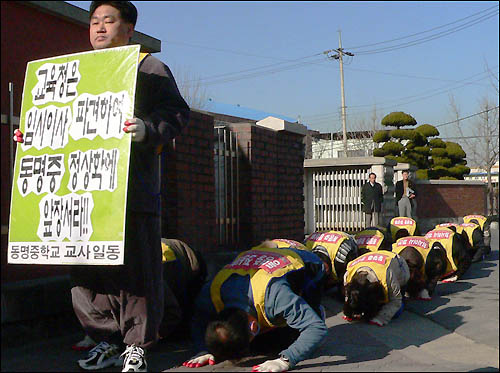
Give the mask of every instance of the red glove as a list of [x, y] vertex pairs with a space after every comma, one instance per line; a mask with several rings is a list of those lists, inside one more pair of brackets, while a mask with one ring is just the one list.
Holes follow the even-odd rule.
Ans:
[[17, 128], [14, 132], [14, 135], [13, 140], [16, 142], [23, 143], [24, 141], [23, 137], [23, 133], [18, 129]]

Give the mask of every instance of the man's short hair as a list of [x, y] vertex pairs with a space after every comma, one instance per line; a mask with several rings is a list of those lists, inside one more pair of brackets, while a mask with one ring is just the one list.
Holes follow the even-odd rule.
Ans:
[[119, 11], [121, 17], [125, 22], [130, 23], [135, 27], [137, 20], [138, 15], [137, 8], [129, 1], [92, 1], [89, 11], [89, 18], [91, 18], [97, 8], [102, 5], [107, 5], [111, 6], [115, 8]]
[[369, 178], [372, 174], [373, 175], [376, 177], [376, 174], [373, 172], [372, 171], [369, 175]]
[[231, 360], [241, 358], [244, 354], [248, 352], [250, 337], [247, 314], [242, 310], [235, 308], [228, 308], [221, 311], [214, 320], [208, 324], [205, 335], [205, 341], [208, 351], [215, 356], [216, 361]]
[[409, 170], [403, 170], [402, 173], [406, 173], [409, 174]]

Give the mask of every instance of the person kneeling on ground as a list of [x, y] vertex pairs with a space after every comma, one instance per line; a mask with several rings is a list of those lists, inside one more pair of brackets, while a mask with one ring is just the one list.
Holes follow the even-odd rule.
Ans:
[[192, 333], [195, 347], [202, 352], [182, 364], [192, 368], [240, 358], [248, 353], [250, 343], [256, 336], [275, 328], [289, 327], [300, 331], [298, 338], [275, 359], [269, 360], [254, 367], [254, 371], [265, 371], [280, 372], [292, 369], [297, 363], [309, 357], [328, 333], [324, 319], [324, 310], [320, 305], [322, 291], [326, 277], [323, 263], [315, 254], [292, 247], [288, 248], [276, 248], [276, 243], [265, 243], [241, 253], [230, 263], [217, 273], [212, 281], [205, 284], [195, 302], [195, 314], [193, 318]]
[[343, 280], [347, 265], [351, 261], [359, 256], [359, 252], [357, 244], [353, 237], [346, 233], [338, 231], [329, 231], [325, 232], [315, 232], [308, 237], [305, 242], [306, 247], [321, 258], [327, 267], [327, 279], [325, 285], [325, 290], [331, 289], [337, 286], [338, 290], [337, 294], [343, 301], [344, 295], [344, 288]]
[[468, 243], [464, 240], [463, 236], [448, 228], [442, 228], [429, 231], [425, 236], [433, 250], [436, 247], [445, 251], [447, 260], [447, 267], [444, 275], [440, 278], [442, 282], [446, 283], [450, 282], [454, 282], [461, 278], [471, 265], [471, 258], [467, 249]]
[[362, 231], [355, 234], [355, 240], [359, 250], [360, 255], [370, 252], [376, 252], [382, 250], [391, 251], [391, 240], [387, 231], [385, 228], [380, 227], [369, 227]]
[[490, 227], [492, 220], [491, 216], [487, 218], [483, 216], [475, 214], [476, 215], [468, 215], [463, 218], [464, 223], [471, 223], [478, 224], [482, 230], [483, 236], [483, 245], [478, 248], [472, 259], [473, 263], [481, 261], [486, 256], [491, 253], [491, 245], [490, 247], [491, 240], [491, 236]]
[[393, 246], [392, 252], [400, 255], [406, 262], [410, 271], [410, 278], [407, 284], [407, 292], [411, 298], [416, 298], [422, 300], [430, 300], [438, 280], [445, 274], [447, 266], [446, 252], [443, 250], [431, 249], [429, 243], [425, 237], [416, 236], [400, 238]]
[[364, 254], [349, 263], [344, 278], [345, 294], [344, 309], [344, 319], [348, 321], [363, 320], [375, 325], [384, 326], [393, 318], [398, 317], [404, 309], [403, 299], [404, 289], [410, 277], [410, 272], [406, 261], [397, 254], [386, 251]]
[[419, 235], [417, 226], [416, 221], [410, 218], [406, 217], [395, 217], [389, 222], [387, 230], [391, 234], [392, 242], [394, 243], [400, 238], [410, 236]]

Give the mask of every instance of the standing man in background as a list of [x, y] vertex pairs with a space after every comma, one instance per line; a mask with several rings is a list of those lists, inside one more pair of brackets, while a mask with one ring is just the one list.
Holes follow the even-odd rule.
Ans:
[[365, 227], [377, 226], [379, 222], [379, 214], [381, 210], [383, 198], [383, 192], [381, 184], [376, 182], [376, 175], [372, 171], [369, 175], [369, 181], [363, 185], [361, 192], [361, 201], [363, 205], [363, 210], [365, 213]]
[[415, 200], [417, 194], [416, 190], [415, 185], [409, 178], [409, 171], [405, 169], [402, 173], [403, 179], [398, 181], [395, 186], [396, 201], [400, 217], [405, 217], [414, 218], [416, 214], [416, 198]]

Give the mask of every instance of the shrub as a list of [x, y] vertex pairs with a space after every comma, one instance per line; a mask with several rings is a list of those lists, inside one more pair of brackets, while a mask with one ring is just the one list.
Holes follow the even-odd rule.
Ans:
[[446, 149], [449, 157], [452, 158], [457, 159], [461, 159], [466, 157], [466, 154], [462, 148], [458, 143], [452, 142], [446, 142]]
[[390, 141], [384, 144], [382, 148], [384, 150], [389, 154], [394, 155], [398, 155], [404, 150], [404, 146], [401, 144], [396, 142]]
[[428, 156], [430, 152], [430, 148], [427, 146], [417, 146], [412, 150], [415, 152], [423, 155]]
[[422, 134], [423, 136], [428, 137], [439, 136], [440, 133], [439, 132], [436, 127], [433, 126], [429, 124], [424, 124], [422, 125], [421, 125], [416, 128], [416, 131]]
[[447, 152], [445, 148], [433, 148], [430, 150], [430, 154], [434, 157], [445, 157], [447, 156]]
[[390, 140], [390, 135], [388, 130], [383, 130], [376, 132], [373, 137], [373, 141], [377, 143], [380, 143], [385, 142]]
[[392, 112], [384, 117], [380, 123], [384, 126], [395, 127], [400, 128], [398, 127], [409, 126], [413, 126], [417, 124], [416, 120], [410, 115], [403, 112]]
[[378, 148], [373, 150], [373, 156], [378, 157], [383, 157], [387, 155], [388, 153], [388, 152], [381, 148]]
[[446, 148], [446, 143], [442, 140], [438, 138], [434, 138], [436, 139], [432, 139], [429, 141], [429, 145], [433, 148]]
[[419, 169], [416, 171], [416, 175], [417, 179], [419, 179], [428, 180], [429, 178], [428, 174], [428, 170], [426, 169]]
[[436, 166], [442, 166], [446, 168], [451, 167], [452, 165], [452, 161], [450, 158], [442, 157], [433, 157], [433, 164]]

